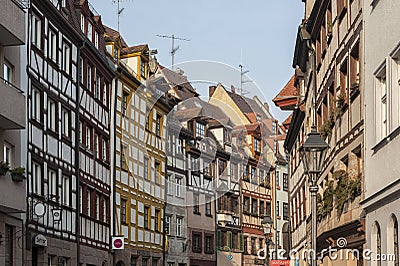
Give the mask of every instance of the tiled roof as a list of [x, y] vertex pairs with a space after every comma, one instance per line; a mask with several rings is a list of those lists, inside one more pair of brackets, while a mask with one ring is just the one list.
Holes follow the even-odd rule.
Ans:
[[293, 75], [289, 81], [284, 87], [277, 95], [272, 101], [274, 102], [277, 107], [279, 107], [293, 104], [293, 100], [297, 100], [297, 89], [294, 84], [295, 82], [295, 75]]
[[247, 99], [238, 94], [228, 91], [227, 92], [228, 94], [232, 99], [241, 111], [246, 114], [246, 113], [250, 113], [253, 112], [253, 111], [249, 104]]
[[[185, 75], [176, 72], [160, 65], [161, 72], [164, 76], [168, 82], [171, 88], [175, 90], [175, 91], [181, 99], [186, 99], [189, 97], [193, 97], [199, 95], [196, 91], [192, 86]], [[178, 87], [181, 87], [187, 90], [187, 92], [180, 91]]]
[[147, 44], [143, 44], [141, 45], [132, 46], [128, 47], [124, 47], [121, 51], [121, 55], [124, 55], [129, 54], [142, 52], [148, 50], [149, 50], [149, 48]]
[[287, 129], [289, 128], [291, 122], [292, 116], [293, 118], [293, 113], [292, 113], [283, 121], [282, 125]]
[[128, 47], [127, 43], [125, 41], [122, 37], [119, 32], [105, 25], [103, 25], [103, 26], [105, 30], [105, 40], [108, 41], [116, 41], [117, 38], [119, 38], [121, 39], [121, 43], [123, 48]]

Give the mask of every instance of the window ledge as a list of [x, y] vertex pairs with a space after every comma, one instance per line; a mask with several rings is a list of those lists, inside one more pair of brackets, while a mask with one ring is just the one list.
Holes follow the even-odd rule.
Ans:
[[398, 136], [399, 134], [400, 136], [400, 126], [399, 126], [388, 135], [385, 137], [375, 145], [372, 147], [373, 153], [374, 154], [375, 154], [387, 144], [392, 140]]

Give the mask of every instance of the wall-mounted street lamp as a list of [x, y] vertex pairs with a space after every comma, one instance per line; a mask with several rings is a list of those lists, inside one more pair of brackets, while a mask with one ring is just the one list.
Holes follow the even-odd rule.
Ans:
[[261, 226], [264, 233], [265, 238], [266, 254], [266, 265], [269, 266], [270, 264], [270, 257], [269, 246], [271, 243], [271, 234], [273, 223], [273, 222], [270, 215], [265, 215], [261, 223]]
[[311, 260], [311, 265], [316, 266], [316, 258], [317, 222], [316, 215], [317, 211], [317, 205], [316, 198], [318, 190], [317, 182], [319, 175], [322, 170], [323, 165], [329, 145], [325, 142], [317, 131], [316, 126], [316, 101], [317, 97], [316, 78], [316, 64], [315, 51], [312, 45], [312, 41], [311, 36], [304, 26], [301, 26], [300, 31], [300, 36], [301, 40], [307, 42], [307, 48], [311, 58], [312, 77], [313, 97], [313, 122], [310, 133], [308, 133], [307, 138], [303, 145], [300, 148], [300, 153], [305, 173], [308, 175], [309, 181], [309, 189], [311, 196], [312, 209], [311, 213], [312, 219], [312, 235], [311, 244], [313, 253], [313, 257]]

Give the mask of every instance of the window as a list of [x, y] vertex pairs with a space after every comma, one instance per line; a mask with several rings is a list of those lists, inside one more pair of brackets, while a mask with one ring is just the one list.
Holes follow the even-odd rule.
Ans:
[[192, 235], [192, 240], [193, 244], [192, 247], [192, 251], [196, 253], [201, 253], [202, 251], [202, 242], [201, 244], [202, 237], [201, 233], [195, 232], [193, 232]]
[[128, 93], [124, 91], [123, 90], [122, 96], [121, 111], [123, 116], [126, 116], [127, 107], [128, 105], [128, 101], [129, 93]]
[[87, 25], [88, 26], [87, 29], [87, 36], [91, 42], [93, 39], [93, 35], [92, 37], [93, 31], [93, 27], [91, 23], [89, 21]]
[[92, 193], [90, 189], [87, 189], [87, 194], [86, 192], [87, 197], [86, 208], [86, 214], [89, 216], [91, 216], [91, 193]]
[[182, 235], [182, 228], [183, 218], [181, 217], [177, 217], [176, 220], [176, 236], [181, 237]]
[[161, 133], [162, 128], [161, 126], [162, 120], [161, 122], [162, 118], [161, 115], [157, 114], [156, 119], [156, 132], [155, 132], [158, 137], [161, 137], [162, 135], [162, 131]]
[[155, 218], [154, 216], [155, 222], [155, 231], [159, 232], [161, 231], [160, 228], [161, 217], [160, 214], [160, 210], [155, 210]]
[[[128, 158], [127, 155], [127, 146], [121, 143], [121, 154], [120, 161], [121, 169], [126, 171], [128, 169], [127, 158]], [[145, 158], [145, 163], [147, 162]]]
[[196, 214], [200, 214], [199, 203], [199, 194], [193, 194], [193, 213]]
[[90, 150], [92, 149], [92, 129], [88, 126], [86, 126], [86, 148]]
[[84, 62], [83, 58], [80, 57], [79, 60], [79, 79], [80, 83], [84, 83], [83, 82], [84, 71], [83, 73], [84, 66]]
[[255, 216], [257, 216], [258, 212], [257, 214], [258, 211], [257, 206], [258, 208], [257, 203], [257, 199], [252, 199], [252, 214]]
[[158, 266], [158, 260], [160, 259], [154, 258], [152, 260], [152, 266]]
[[95, 30], [94, 38], [94, 42], [96, 43], [94, 43], [96, 48], [99, 49], [99, 35]]
[[107, 199], [103, 199], [103, 222], [106, 222], [107, 218], [107, 205], [108, 201]]
[[11, 169], [13, 166], [13, 159], [14, 149], [12, 145], [6, 142], [4, 142], [4, 162], [6, 162], [10, 167]]
[[244, 204], [243, 208], [243, 212], [247, 213], [248, 215], [250, 212], [250, 198], [248, 197], [244, 197], [244, 199], [243, 204]]
[[172, 175], [170, 174], [169, 173], [166, 177], [166, 193], [170, 195], [171, 195], [173, 190], [172, 187]]
[[71, 190], [70, 183], [70, 177], [65, 175], [63, 175], [62, 178], [62, 188], [63, 186], [62, 193], [63, 195], [62, 200], [63, 204], [67, 206], [70, 206], [70, 188]]
[[51, 201], [52, 200], [56, 200], [57, 198], [57, 175], [56, 171], [52, 170], [48, 170], [48, 193]]
[[53, 100], [49, 99], [48, 98], [47, 111], [47, 125], [49, 129], [55, 132], [56, 130], [56, 114], [57, 116], [56, 108], [56, 104]]
[[86, 82], [87, 88], [90, 92], [92, 89], [92, 68], [88, 63], [87, 65], [87, 78]]
[[244, 236], [246, 237], [243, 237], [243, 248], [244, 254], [249, 254], [248, 251], [248, 237]]
[[175, 189], [175, 196], [177, 197], [181, 197], [181, 192], [182, 182], [182, 178], [180, 177], [176, 177], [175, 180], [176, 184]]
[[69, 138], [70, 136], [70, 123], [71, 125], [70, 117], [70, 113], [67, 109], [63, 108], [62, 109], [62, 115], [61, 120], [62, 132], [63, 136]]
[[108, 100], [107, 102], [108, 94], [108, 85], [104, 80], [103, 85], [103, 92], [102, 101], [105, 106], [108, 106]]
[[48, 58], [54, 61], [55, 62], [57, 62], [57, 37], [56, 32], [49, 28], [48, 39]]
[[33, 46], [34, 44], [37, 48], [41, 49], [42, 28], [42, 21], [40, 17], [35, 14], [32, 14], [31, 24], [32, 26], [32, 31], [31, 35], [32, 35], [31, 39]]
[[131, 256], [131, 261], [130, 266], [137, 266], [137, 257], [133, 256]]
[[377, 261], [377, 265], [380, 266], [381, 264], [382, 247], [381, 232], [380, 227], [378, 223], [375, 223], [376, 235], [376, 241], [375, 245], [376, 245]]
[[140, 66], [140, 73], [143, 78], [146, 78], [146, 66], [144, 61], [142, 60], [141, 59]]
[[208, 254], [212, 254], [214, 253], [213, 242], [213, 236], [211, 235], [205, 235], [205, 243], [204, 252]]
[[14, 227], [7, 224], [5, 226], [4, 251], [5, 253], [5, 265], [8, 266], [14, 265], [14, 238], [15, 240], [14, 231]]
[[150, 228], [149, 223], [150, 222], [149, 215], [150, 215], [149, 211], [149, 207], [145, 206], [147, 207], [144, 207], [144, 227], [145, 229], [149, 229]]
[[251, 240], [251, 254], [255, 255], [257, 253], [256, 244], [256, 238], [252, 237]]
[[95, 208], [96, 216], [95, 216], [98, 221], [100, 218], [100, 198], [98, 194], [96, 194], [96, 204]]
[[260, 200], [259, 211], [259, 216], [262, 217], [263, 217], [265, 213], [264, 212], [264, 206], [265, 208], [264, 201], [262, 200]]
[[35, 120], [39, 122], [41, 122], [42, 103], [41, 102], [41, 95], [40, 91], [35, 88], [32, 87], [32, 100], [31, 98], [32, 106], [32, 118]]
[[169, 216], [165, 216], [165, 226], [166, 234], [171, 235], [171, 216], [167, 215]]
[[144, 266], [148, 266], [148, 263], [149, 259], [147, 258], [142, 258], [142, 264], [140, 265]]
[[[121, 199], [121, 205], [120, 210], [121, 222], [122, 224], [126, 224], [127, 222], [126, 218], [127, 214], [126, 212], [127, 210], [127, 200], [125, 199]], [[146, 216], [146, 206], [145, 208], [145, 218]], [[144, 219], [146, 220], [146, 218]], [[146, 221], [144, 222], [146, 223]], [[146, 229], [146, 226], [145, 227]]]
[[155, 162], [154, 164], [155, 172], [155, 181], [156, 183], [160, 183], [161, 181], [161, 164], [159, 162]]
[[380, 124], [379, 126], [381, 130], [380, 135], [380, 139], [384, 138], [387, 134], [388, 129], [387, 120], [387, 84], [386, 75], [382, 75], [379, 79], [379, 84], [378, 93], [380, 93], [380, 111], [379, 109], [380, 115]]
[[278, 201], [276, 201], [276, 214], [279, 218], [280, 214], [280, 202]]
[[279, 173], [277, 170], [275, 174], [276, 182], [276, 186], [279, 187], [280, 186], [279, 177]]
[[144, 179], [149, 180], [148, 168], [149, 166], [149, 158], [145, 157], [144, 160]]
[[260, 151], [261, 153], [261, 141], [259, 139], [255, 138], [254, 139], [254, 151], [259, 153]]
[[152, 115], [152, 110], [146, 106], [146, 115], [147, 113], [145, 124], [145, 128], [146, 130], [150, 130], [150, 119]]
[[31, 191], [36, 194], [41, 195], [42, 191], [42, 170], [41, 165], [35, 162], [33, 162], [32, 165], [32, 178]]
[[269, 202], [266, 203], [266, 208], [265, 215], [266, 215], [269, 216], [267, 215], [271, 216], [271, 203]]
[[347, 58], [342, 64], [340, 68], [340, 95], [337, 96], [341, 98], [342, 98], [345, 103], [347, 103], [348, 83], [348, 68], [347, 64], [348, 64]]
[[283, 203], [283, 219], [285, 220], [289, 220], [289, 207], [288, 203], [284, 202]]
[[13, 83], [13, 69], [14, 69], [12, 65], [10, 63], [6, 62], [4, 64], [3, 73], [3, 77], [7, 84], [8, 83]]
[[204, 138], [205, 134], [205, 125], [201, 123], [197, 122], [196, 123], [196, 137], [199, 138]]
[[393, 223], [393, 246], [395, 258], [395, 261], [394, 266], [399, 266], [399, 259], [400, 261], [399, 254], [399, 238], [398, 229], [399, 231], [398, 221], [396, 217], [394, 216], [392, 217]]
[[103, 161], [107, 161], [107, 140], [103, 139], [102, 140], [102, 159]]
[[95, 88], [95, 93], [94, 97], [97, 99], [100, 99], [101, 93], [101, 79], [99, 75], [96, 75]]
[[338, 0], [337, 3], [337, 9], [338, 13], [337, 13], [339, 17], [340, 21], [342, 19], [344, 15], [344, 10], [345, 12], [347, 4], [347, 0]]
[[212, 215], [211, 212], [211, 199], [210, 197], [206, 197], [205, 210], [205, 212], [206, 216], [210, 216]]
[[288, 191], [288, 174], [284, 173], [283, 174], [283, 189], [284, 191]]
[[100, 141], [100, 137], [96, 132], [95, 135], [94, 142], [95, 140], [94, 146], [95, 158], [99, 158], [100, 147], [99, 146]]
[[116, 47], [114, 47], [114, 59], [116, 63], [118, 60], [118, 48]]
[[68, 74], [70, 74], [71, 68], [71, 45], [68, 43], [64, 41], [63, 46], [63, 55], [62, 53], [63, 58], [62, 63], [63, 65], [62, 69]]

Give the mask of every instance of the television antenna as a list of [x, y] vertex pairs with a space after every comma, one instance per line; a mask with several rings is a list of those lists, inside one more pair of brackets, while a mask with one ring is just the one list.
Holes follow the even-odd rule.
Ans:
[[128, 0], [112, 0], [114, 1], [112, 2], [117, 4], [117, 19], [118, 23], [117, 30], [119, 34], [120, 31], [120, 18], [125, 8], [121, 8], [120, 6], [120, 2], [126, 1]]
[[178, 46], [175, 47], [175, 40], [185, 41], [189, 42], [190, 40], [188, 39], [177, 37], [173, 34], [171, 36], [167, 35], [156, 35], [157, 37], [171, 39], [172, 41], [172, 47], [170, 52], [172, 61], [171, 67], [172, 65], [172, 71], [174, 68], [174, 61], [175, 53], [181, 48]]
[[240, 71], [240, 95], [243, 96], [246, 94], [248, 94], [248, 92], [243, 90], [243, 85], [246, 83], [252, 82], [249, 80], [245, 80], [243, 79], [244, 75], [245, 75], [251, 71], [247, 70], [244, 71], [243, 69], [245, 67], [241, 64], [239, 65]]

